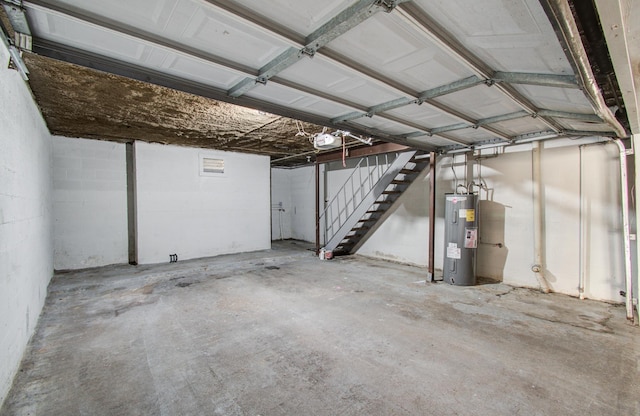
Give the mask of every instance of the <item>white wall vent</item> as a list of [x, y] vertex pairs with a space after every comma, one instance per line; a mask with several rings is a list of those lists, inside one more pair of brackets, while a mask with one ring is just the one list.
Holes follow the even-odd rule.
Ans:
[[220, 176], [224, 175], [225, 171], [225, 163], [224, 159], [217, 158], [213, 158], [201, 156], [200, 159], [200, 176]]

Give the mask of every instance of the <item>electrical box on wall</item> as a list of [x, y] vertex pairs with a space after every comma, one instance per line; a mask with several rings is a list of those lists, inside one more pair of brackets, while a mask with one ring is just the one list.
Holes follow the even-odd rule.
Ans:
[[475, 266], [475, 256], [478, 242], [477, 213], [477, 194], [447, 194], [445, 208], [445, 250], [443, 268], [443, 278], [445, 282], [456, 285], [467, 286], [476, 285]]

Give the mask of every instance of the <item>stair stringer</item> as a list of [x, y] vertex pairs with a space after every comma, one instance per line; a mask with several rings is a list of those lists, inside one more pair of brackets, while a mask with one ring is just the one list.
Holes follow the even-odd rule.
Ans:
[[365, 196], [356, 208], [340, 227], [333, 236], [331, 236], [325, 245], [325, 250], [333, 251], [341, 243], [344, 238], [352, 229], [388, 187], [398, 174], [411, 159], [415, 155], [417, 151], [409, 151], [400, 153], [380, 179]]

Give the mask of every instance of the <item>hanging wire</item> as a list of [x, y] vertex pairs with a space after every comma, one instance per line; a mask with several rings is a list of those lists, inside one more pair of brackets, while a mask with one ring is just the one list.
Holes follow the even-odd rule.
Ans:
[[296, 126], [298, 131], [297, 132], [295, 136], [297, 137], [301, 136], [306, 137], [311, 135], [305, 131], [303, 126], [301, 122], [299, 120], [295, 120]]
[[342, 162], [343, 168], [346, 168], [346, 139], [343, 135], [342, 140]]

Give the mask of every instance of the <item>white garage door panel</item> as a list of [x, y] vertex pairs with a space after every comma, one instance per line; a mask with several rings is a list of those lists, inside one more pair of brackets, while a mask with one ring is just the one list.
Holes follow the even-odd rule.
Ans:
[[[321, 98], [307, 95], [301, 92], [285, 86], [277, 84], [273, 82], [270, 82], [265, 85], [260, 85], [250, 91], [246, 95], [253, 98], [265, 100], [284, 106], [309, 112], [317, 115], [319, 114], [311, 110], [314, 108], [323, 108], [318, 104], [324, 102], [329, 104], [330, 102]], [[339, 115], [355, 111], [355, 109], [346, 106], [330, 103], [331, 107], [337, 112], [329, 116], [336, 117]]]
[[[166, 59], [161, 66], [168, 73], [210, 85], [221, 89], [228, 90], [233, 86], [245, 78], [244, 75], [212, 65], [199, 59], [173, 53], [169, 53], [170, 58]], [[150, 67], [155, 66], [150, 63]]]
[[403, 83], [420, 92], [473, 75], [472, 71], [462, 65], [461, 61], [446, 54], [396, 14], [380, 13], [362, 23], [331, 43], [328, 47], [390, 77], [402, 79]]
[[[493, 71], [520, 72], [545, 75], [576, 75], [539, 0], [416, 0], [395, 5], [389, 13], [381, 11], [376, 2], [361, 0], [174, 0], [114, 0], [32, 0], [41, 6], [25, 2], [36, 45], [41, 41], [48, 41], [41, 50], [62, 55], [71, 48], [186, 80], [196, 82], [257, 100], [256, 104], [269, 111], [304, 117], [311, 115], [318, 116], [321, 124], [338, 126], [334, 121], [341, 116], [367, 112], [371, 108], [399, 100], [410, 102], [427, 91], [475, 76], [491, 79]], [[594, 107], [580, 89], [509, 84], [504, 88], [480, 84], [450, 93], [455, 88], [440, 90], [443, 94], [422, 105], [410, 104], [368, 117], [355, 118], [349, 123], [403, 144], [405, 135], [464, 122], [469, 123], [523, 111], [533, 114], [545, 109], [573, 113], [594, 114]], [[546, 115], [546, 119], [530, 117], [444, 133], [465, 142], [476, 142], [558, 130], [612, 131], [606, 123], [583, 123]], [[317, 45], [319, 51], [301, 49], [319, 28], [327, 37]], [[283, 53], [291, 50], [298, 53], [282, 60]]]
[[506, 114], [522, 110], [520, 107], [495, 88], [481, 84], [475, 87], [437, 98], [434, 100], [444, 104], [450, 107], [457, 108], [466, 108], [467, 115], [479, 119]]
[[216, 9], [204, 2], [191, 0], [173, 1], [124, 1], [110, 2], [91, 0], [93, 1], [68, 1], [58, 2], [67, 8], [82, 9], [82, 15], [97, 16], [108, 26], [128, 27], [156, 38], [170, 41], [216, 55], [255, 69], [262, 67], [289, 47], [290, 43], [285, 42], [278, 37], [262, 30], [229, 14], [222, 14]]
[[313, 32], [339, 13], [353, 4], [354, 0], [325, 0], [321, 1], [315, 0], [271, 0], [267, 1], [261, 0], [242, 0], [234, 3], [239, 3], [256, 14], [262, 16], [279, 23], [303, 36], [306, 36]]
[[526, 117], [492, 124], [491, 126], [506, 132], [513, 136], [516, 136], [534, 132], [544, 131], [550, 128], [538, 118]]
[[497, 139], [497, 137], [486, 131], [482, 129], [465, 128], [467, 129], [456, 130], [447, 132], [446, 131], [446, 135], [468, 143], [478, 142], [482, 142]]
[[581, 90], [575, 89], [569, 89], [545, 87], [537, 86], [519, 85], [515, 88], [530, 97], [530, 100], [540, 108], [559, 111], [582, 113], [589, 113], [593, 114], [593, 109], [591, 105], [584, 95]]
[[407, 140], [410, 145], [422, 146], [423, 145], [430, 145], [439, 147], [442, 146], [448, 146], [454, 143], [438, 136], [431, 136], [433, 137], [425, 136], [420, 136], [422, 137], [411, 138]]
[[396, 135], [402, 135], [412, 133], [416, 131], [416, 130], [408, 126], [403, 125], [390, 120], [385, 119], [381, 117], [372, 117], [374, 118], [362, 117], [351, 122], [354, 124], [361, 125], [371, 129], [374, 129]]
[[410, 120], [426, 128], [432, 128], [446, 126], [460, 122], [457, 118], [450, 116], [435, 108], [427, 104], [418, 105], [412, 104], [388, 111], [386, 113], [403, 119]]
[[402, 96], [394, 89], [387, 87], [363, 77], [354, 71], [333, 63], [327, 59], [317, 55], [314, 59], [304, 58], [280, 73], [279, 77], [304, 85], [310, 86], [314, 89], [329, 93], [367, 107], [396, 99]]
[[572, 69], [559, 43], [544, 11], [537, 0], [489, 0], [485, 1], [469, 0], [448, 1], [416, 0], [417, 4], [451, 33], [466, 47], [496, 70], [517, 72], [550, 73], [572, 73]]
[[51, 41], [64, 43], [71, 47], [99, 54], [110, 58], [155, 70], [161, 69], [170, 74], [226, 90], [244, 78], [242, 74], [194, 57], [126, 35], [108, 30], [55, 12], [46, 12], [37, 6], [28, 9], [30, 20], [35, 23], [34, 35]]

